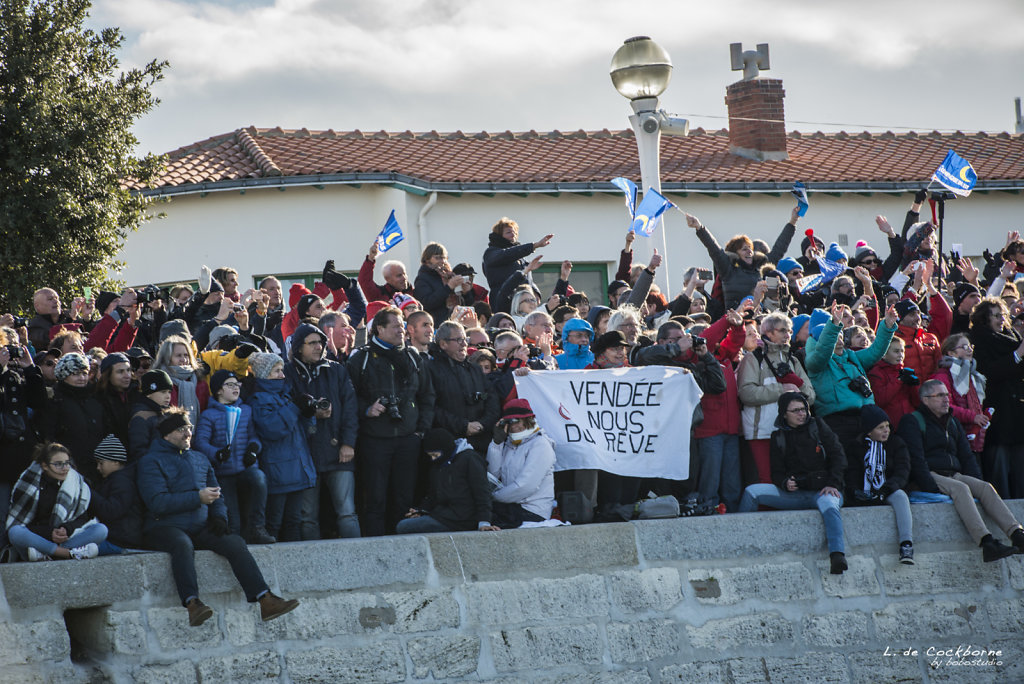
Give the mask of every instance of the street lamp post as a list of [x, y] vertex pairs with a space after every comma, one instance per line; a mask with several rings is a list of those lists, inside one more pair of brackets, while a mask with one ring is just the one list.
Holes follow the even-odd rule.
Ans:
[[[671, 59], [666, 51], [648, 37], [640, 36], [627, 39], [612, 57], [610, 75], [614, 86], [620, 94], [630, 100], [633, 114], [628, 117], [635, 134], [641, 171], [641, 193], [650, 188], [661, 192], [660, 171], [660, 139], [662, 131], [671, 135], [687, 135], [689, 126], [688, 120], [669, 117], [664, 111], [658, 109], [659, 97], [667, 87], [671, 77], [672, 67]], [[656, 281], [666, 297], [669, 298], [669, 285], [665, 215], [663, 215], [661, 237], [663, 264], [656, 277]], [[653, 255], [653, 248], [647, 250], [646, 257]]]

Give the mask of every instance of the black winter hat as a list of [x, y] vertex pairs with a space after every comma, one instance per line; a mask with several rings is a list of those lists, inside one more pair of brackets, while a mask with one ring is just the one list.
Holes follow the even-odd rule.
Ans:
[[861, 431], [864, 436], [883, 422], [891, 421], [885, 411], [875, 404], [865, 404], [861, 410]]
[[594, 356], [598, 356], [608, 349], [615, 347], [631, 347], [624, 335], [621, 331], [616, 330], [605, 333], [597, 338], [593, 346]]
[[215, 397], [222, 388], [224, 384], [228, 379], [235, 378], [235, 374], [228, 370], [224, 369], [220, 369], [213, 374], [209, 380], [211, 395]]
[[174, 386], [170, 377], [164, 370], [150, 370], [143, 375], [141, 379], [140, 388], [141, 393], [146, 395], [160, 391], [172, 390]]
[[789, 409], [789, 404], [794, 401], [798, 401], [803, 404], [803, 406], [809, 410], [809, 405], [807, 397], [802, 392], [785, 392], [780, 397], [778, 401], [778, 406], [779, 420], [782, 421], [785, 413]]
[[455, 438], [449, 431], [443, 428], [432, 428], [425, 433], [422, 442], [422, 448], [425, 453], [434, 452], [441, 452], [443, 458], [448, 457], [454, 451], [455, 445]]
[[116, 365], [120, 363], [130, 364], [130, 359], [124, 352], [115, 352], [104, 357], [100, 364], [100, 373], [104, 372]]
[[100, 313], [100, 315], [104, 314], [107, 308], [119, 295], [113, 292], [106, 291], [101, 291], [95, 298], [95, 310]]
[[897, 302], [894, 306], [899, 320], [901, 320], [909, 314], [915, 311], [920, 311], [918, 306], [914, 301], [904, 299]]
[[967, 282], [960, 282], [955, 287], [953, 296], [955, 307], [959, 307], [968, 296], [973, 295], [981, 295], [980, 289], [971, 283]]
[[306, 318], [308, 314], [309, 309], [313, 304], [315, 302], [320, 300], [319, 296], [311, 293], [302, 296], [297, 307], [297, 312], [300, 319]]

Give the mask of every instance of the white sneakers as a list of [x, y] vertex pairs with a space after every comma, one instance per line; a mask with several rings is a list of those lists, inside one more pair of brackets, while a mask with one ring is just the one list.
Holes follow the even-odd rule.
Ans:
[[30, 547], [26, 550], [28, 561], [33, 562], [52, 560], [50, 556], [43, 554], [34, 548]]
[[90, 543], [83, 546], [71, 549], [70, 552], [72, 558], [76, 560], [83, 560], [97, 557], [99, 553], [97, 543]]

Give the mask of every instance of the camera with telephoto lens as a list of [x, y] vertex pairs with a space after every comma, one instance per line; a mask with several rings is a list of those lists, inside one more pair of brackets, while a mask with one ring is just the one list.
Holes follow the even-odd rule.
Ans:
[[692, 338], [692, 345], [694, 349], [701, 346], [707, 346], [707, 342], [705, 338], [698, 336], [694, 335]]
[[486, 400], [488, 396], [488, 392], [482, 392], [478, 391], [470, 394], [469, 397], [469, 403], [480, 403]]
[[921, 384], [921, 381], [912, 368], [902, 368], [899, 372], [898, 377], [901, 382], [906, 385], [916, 386]]
[[29, 319], [26, 317], [17, 316], [12, 314], [12, 319], [11, 327], [16, 328], [25, 327], [28, 325]]
[[9, 359], [19, 359], [23, 356], [23, 351], [21, 345], [6, 345], [9, 355]]
[[542, 351], [539, 346], [531, 344], [527, 345], [528, 353], [528, 357], [532, 359], [540, 357], [542, 355]]
[[852, 391], [864, 398], [870, 398], [873, 393], [867, 378], [863, 376], [859, 376], [849, 381], [848, 388]]
[[162, 299], [162, 291], [154, 285], [149, 285], [136, 293], [136, 302], [139, 304], [147, 304]]
[[331, 401], [327, 398], [320, 397], [322, 398], [315, 399], [313, 403], [313, 409], [320, 411], [325, 411], [330, 410], [332, 406]]
[[380, 397], [378, 401], [385, 407], [385, 412], [389, 418], [395, 421], [402, 421], [403, 417], [399, 409], [400, 401], [395, 395]]

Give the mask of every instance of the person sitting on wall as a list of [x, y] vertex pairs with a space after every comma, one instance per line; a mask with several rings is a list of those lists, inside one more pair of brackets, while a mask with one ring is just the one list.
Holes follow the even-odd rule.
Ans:
[[541, 522], [550, 518], [554, 497], [554, 481], [553, 476], [555, 457], [553, 440], [545, 435], [535, 420], [535, 415], [526, 399], [513, 399], [505, 405], [502, 418], [495, 427], [487, 455], [488, 472], [499, 480], [500, 484], [493, 493], [492, 522], [503, 528], [518, 528], [525, 522]]
[[207, 549], [227, 558], [250, 603], [259, 601], [262, 621], [271, 620], [295, 609], [299, 602], [294, 599], [286, 600], [271, 593], [259, 568], [241, 537], [229, 533], [226, 509], [212, 466], [205, 455], [190, 449], [192, 427], [185, 409], [177, 407], [168, 410], [158, 426], [160, 437], [138, 464], [138, 487], [146, 506], [143, 542], [150, 548], [171, 554], [172, 572], [182, 605], [188, 609], [189, 626], [198, 626], [213, 616], [213, 611], [199, 599], [194, 549]]
[[779, 398], [777, 426], [770, 439], [771, 484], [752, 484], [745, 489], [739, 507], [739, 512], [753, 512], [761, 505], [788, 510], [818, 508], [824, 520], [832, 574], [842, 574], [848, 567], [845, 555], [843, 526], [840, 510], [843, 502], [844, 472], [846, 468], [845, 454], [837, 437], [823, 420], [809, 415], [809, 401], [801, 392], [786, 392]]

